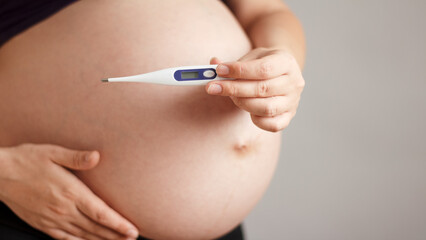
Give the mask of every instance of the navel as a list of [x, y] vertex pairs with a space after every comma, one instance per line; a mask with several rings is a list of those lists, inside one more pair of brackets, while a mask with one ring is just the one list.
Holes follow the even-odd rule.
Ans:
[[254, 146], [251, 144], [253, 143], [245, 142], [243, 143], [235, 143], [232, 148], [233, 148], [233, 151], [237, 156], [242, 158], [247, 156], [251, 153], [252, 153], [254, 149], [253, 150]]

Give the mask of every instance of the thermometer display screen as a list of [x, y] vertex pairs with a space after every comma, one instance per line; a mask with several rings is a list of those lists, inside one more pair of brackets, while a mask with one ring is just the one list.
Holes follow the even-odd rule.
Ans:
[[184, 79], [190, 79], [199, 78], [199, 73], [194, 71], [195, 72], [182, 71], [181, 74], [181, 78]]

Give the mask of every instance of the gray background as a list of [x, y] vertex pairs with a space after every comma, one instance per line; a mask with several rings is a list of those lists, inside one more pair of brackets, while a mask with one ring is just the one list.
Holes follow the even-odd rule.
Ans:
[[280, 163], [270, 187], [262, 200], [245, 221], [248, 240], [284, 239], [289, 240], [426, 240], [426, 126], [426, 0], [397, 1], [393, 0], [287, 0], [286, 2], [301, 20], [305, 29], [308, 45], [307, 64], [304, 71], [306, 85], [296, 118], [284, 132]]

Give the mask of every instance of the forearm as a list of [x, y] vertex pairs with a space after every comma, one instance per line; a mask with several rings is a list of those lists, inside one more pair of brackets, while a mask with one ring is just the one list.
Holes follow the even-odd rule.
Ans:
[[295, 57], [301, 69], [303, 68], [305, 61], [305, 38], [301, 24], [294, 14], [289, 10], [279, 10], [279, 11], [268, 13], [261, 16], [249, 26], [248, 26], [246, 30], [252, 42], [254, 47], [261, 47], [283, 49], [287, 51]]

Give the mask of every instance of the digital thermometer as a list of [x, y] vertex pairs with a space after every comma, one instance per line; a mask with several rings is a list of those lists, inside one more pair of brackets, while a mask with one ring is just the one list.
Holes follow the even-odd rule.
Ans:
[[139, 82], [160, 84], [169, 85], [205, 85], [209, 82], [213, 80], [219, 80], [230, 79], [228, 78], [217, 77], [216, 69], [217, 65], [201, 65], [199, 66], [189, 66], [170, 68], [133, 76], [112, 78], [102, 79], [102, 82]]

